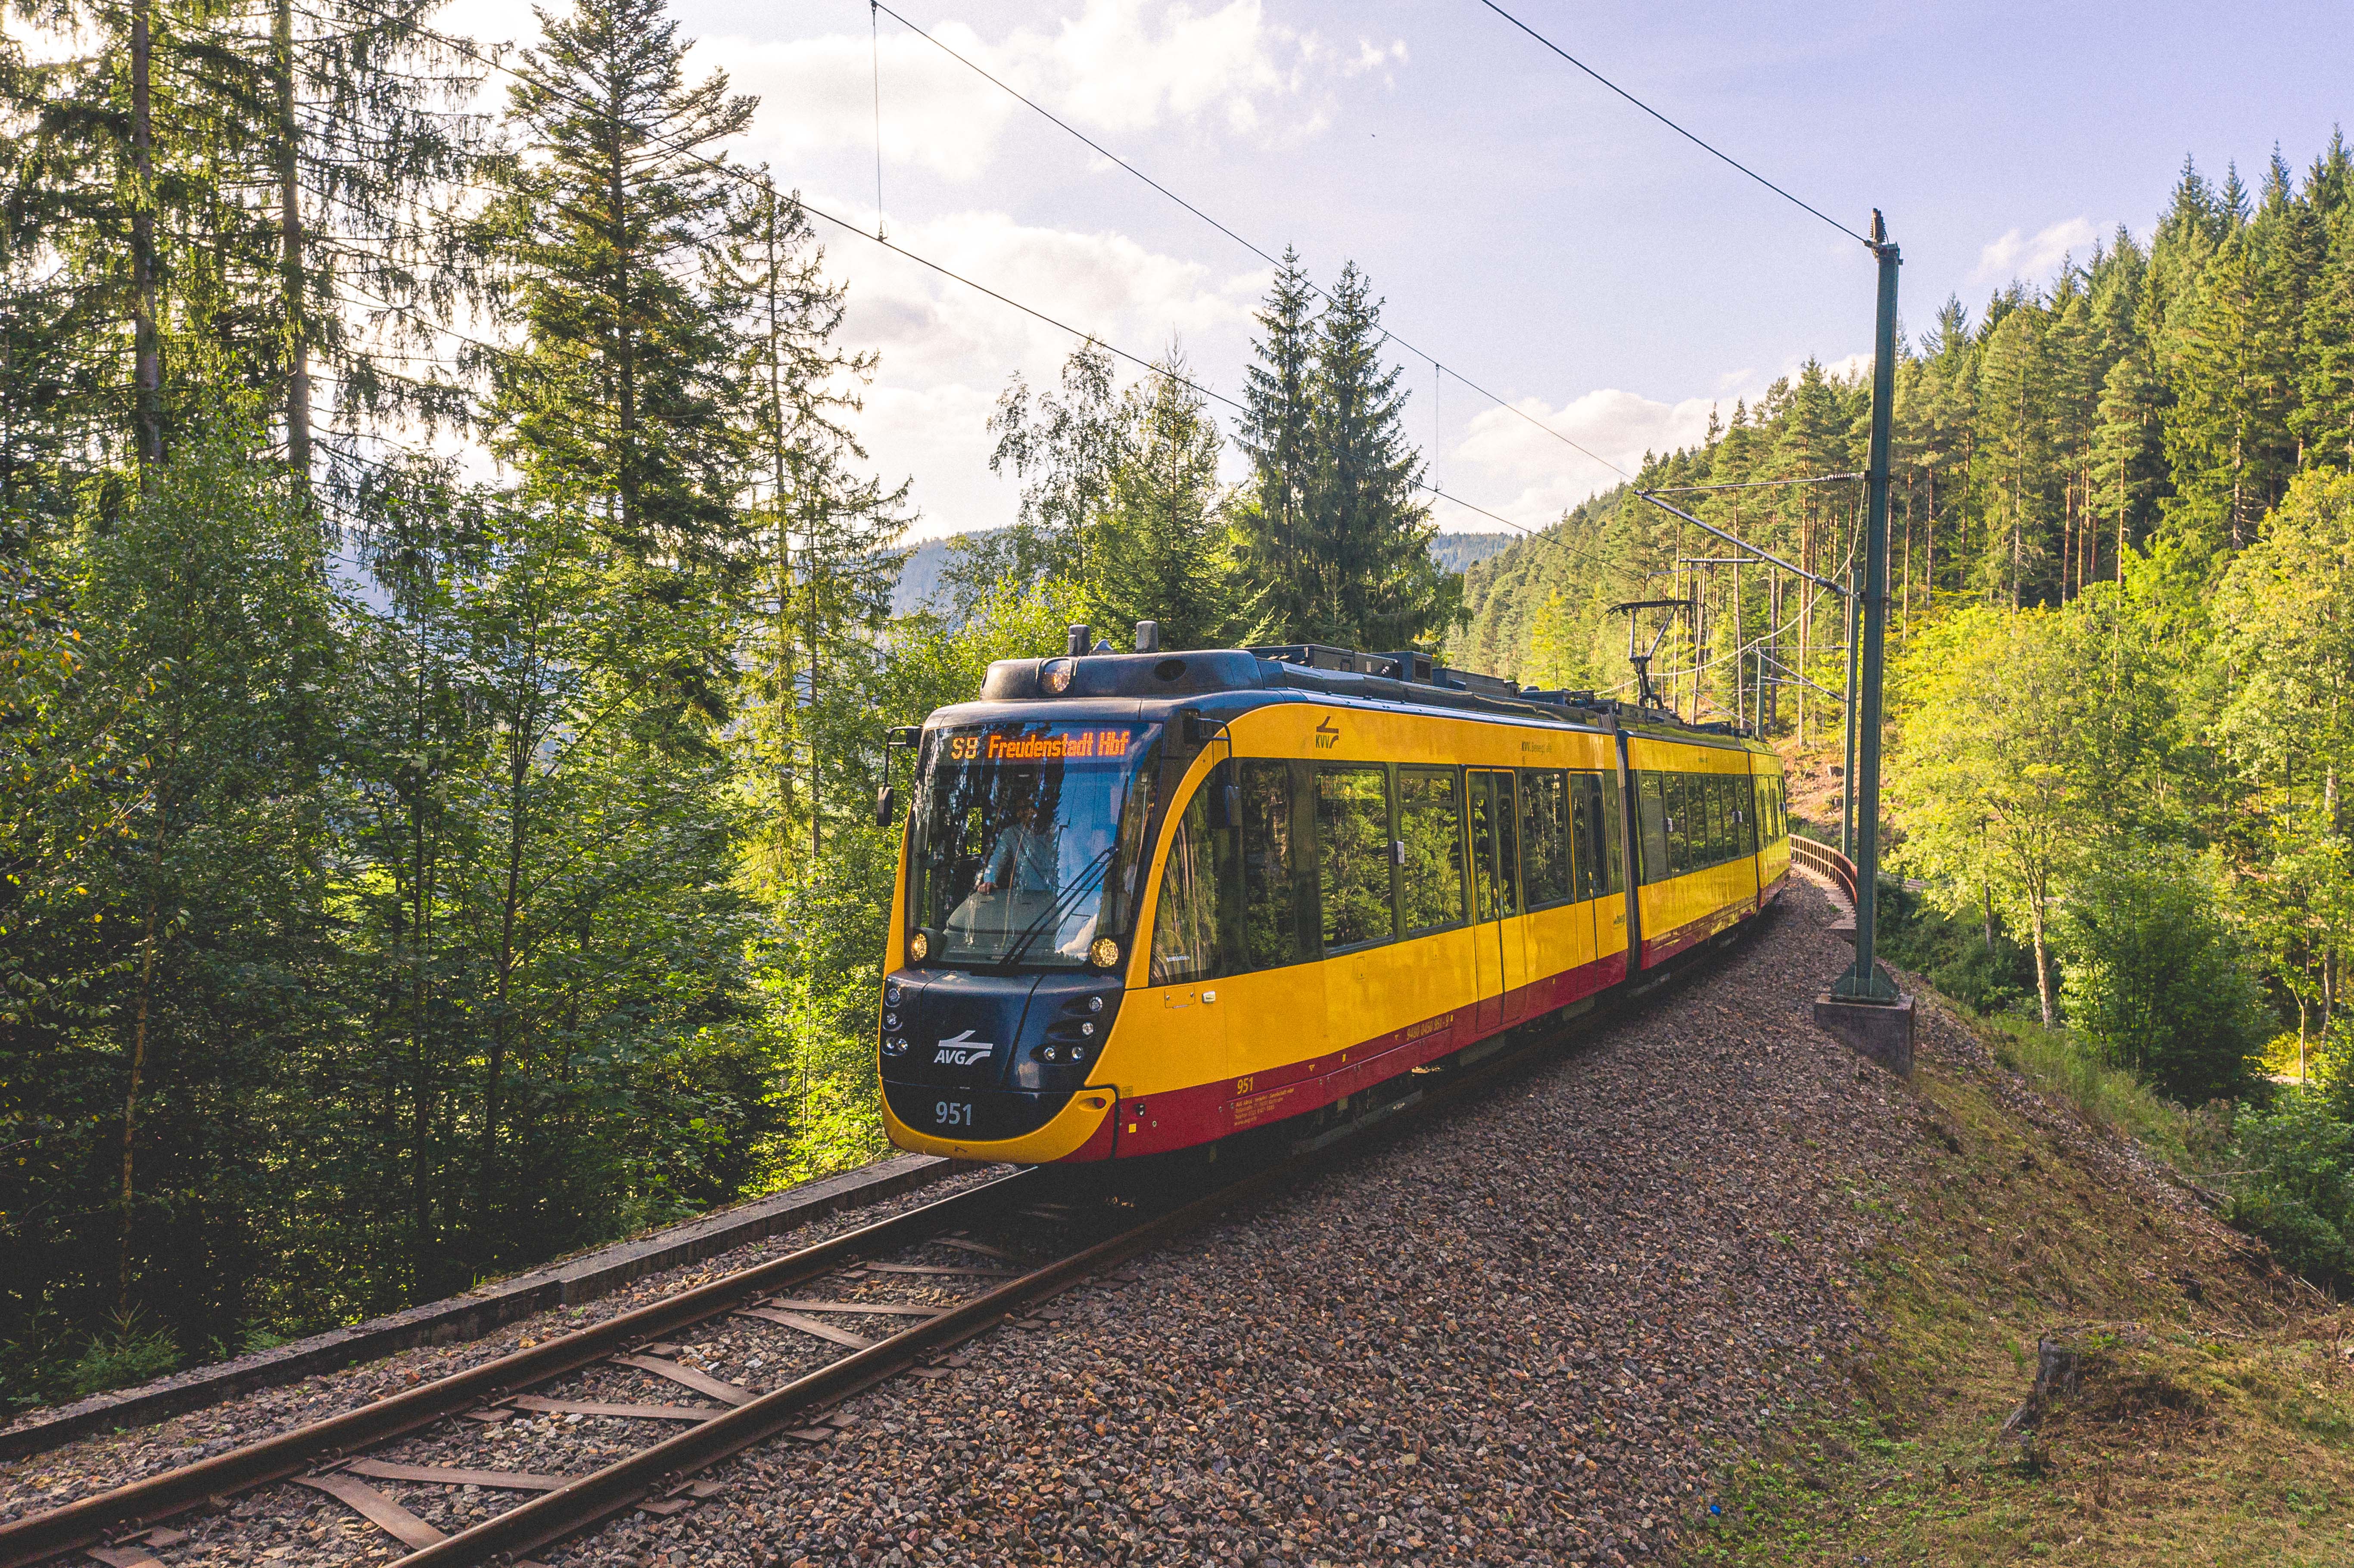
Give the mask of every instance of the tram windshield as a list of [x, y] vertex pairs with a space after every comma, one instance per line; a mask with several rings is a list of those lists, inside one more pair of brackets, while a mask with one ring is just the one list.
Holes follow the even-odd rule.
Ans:
[[913, 815], [908, 907], [912, 925], [925, 931], [930, 962], [975, 967], [1076, 968], [1088, 964], [1090, 948], [1099, 937], [1123, 938], [1133, 914], [1159, 726], [1005, 721], [988, 725], [943, 728], [928, 737]]

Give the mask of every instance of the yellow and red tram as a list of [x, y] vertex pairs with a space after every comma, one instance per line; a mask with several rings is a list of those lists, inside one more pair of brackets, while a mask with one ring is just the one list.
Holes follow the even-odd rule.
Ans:
[[1433, 667], [1427, 656], [1319, 648], [1157, 652], [1147, 623], [1135, 654], [1099, 651], [1077, 626], [1066, 656], [992, 664], [978, 701], [938, 710], [920, 730], [878, 1017], [879, 1068], [888, 1136], [905, 1150], [1026, 1164], [1158, 1156], [1341, 1107], [1384, 1082], [1625, 984], [1758, 912], [1781, 891], [1790, 867], [1781, 769], [1773, 748], [1723, 726], [1691, 726], [1663, 713]]

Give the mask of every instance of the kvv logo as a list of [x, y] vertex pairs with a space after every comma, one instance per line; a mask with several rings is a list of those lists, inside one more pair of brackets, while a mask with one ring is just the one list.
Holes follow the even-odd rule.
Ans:
[[1341, 735], [1340, 729], [1333, 724], [1331, 715], [1324, 715], [1313, 733], [1315, 747], [1319, 749], [1331, 749], [1336, 746]]
[[972, 1041], [973, 1030], [969, 1028], [958, 1035], [937, 1042], [935, 1059], [936, 1064], [953, 1065], [967, 1065], [988, 1058], [995, 1049], [994, 1043]]

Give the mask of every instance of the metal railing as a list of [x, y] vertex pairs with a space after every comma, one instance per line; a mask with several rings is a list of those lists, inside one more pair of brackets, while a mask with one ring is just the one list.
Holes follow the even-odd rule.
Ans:
[[1850, 860], [1836, 849], [1793, 832], [1789, 840], [1793, 860], [1798, 867], [1832, 885], [1845, 899], [1850, 911], [1856, 906], [1857, 882], [1855, 867]]

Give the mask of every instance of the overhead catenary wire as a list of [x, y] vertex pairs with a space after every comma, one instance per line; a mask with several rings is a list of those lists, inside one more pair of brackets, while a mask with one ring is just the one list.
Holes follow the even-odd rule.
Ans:
[[1649, 105], [1571, 54], [1491, 0], [1479, 2], [1518, 30], [1606, 89], [1720, 161], [1845, 235], [1877, 251], [1874, 242], [1733, 157]]
[[[814, 206], [797, 193], [790, 198], [800, 210], [986, 296], [1056, 330], [1097, 346], [1107, 353], [1150, 374], [1163, 376], [1227, 408], [1246, 413], [1248, 406], [1200, 382], [1119, 346], [1097, 334], [1074, 325], [910, 249], [881, 233], [869, 233], [859, 224]], [[437, 41], [491, 70], [499, 71], [578, 109], [598, 112], [602, 106], [504, 61], [488, 57], [469, 41], [436, 34]], [[775, 195], [775, 181], [766, 173], [726, 163], [646, 128], [634, 127], [646, 139], [723, 175], [768, 195]], [[1575, 548], [1549, 531], [1533, 530], [1420, 480], [1413, 480], [1410, 486], [1558, 548], [1591, 565], [1607, 570], [1607, 564], [1590, 553]], [[440, 326], [438, 331], [490, 353], [510, 352]], [[1473, 386], [1457, 373], [1457, 380]]]
[[[1268, 264], [1280, 268], [1282, 260], [1106, 147], [1016, 89], [878, 0], [870, 0], [871, 8], [885, 15], [1096, 153]], [[1517, 406], [1483, 387], [1384, 325], [1383, 334], [1410, 355], [1431, 361], [1436, 374], [1452, 377], [1473, 392], [1631, 482], [1636, 476], [1613, 461], [1591, 450]], [[1330, 303], [1330, 295], [1311, 280], [1307, 281], [1310, 291]]]
[[1722, 483], [1654, 486], [1642, 493], [1653, 495], [1701, 492], [1715, 492], [1783, 487], [1865, 480], [1869, 476], [1861, 472], [1841, 472], [1815, 476]]

